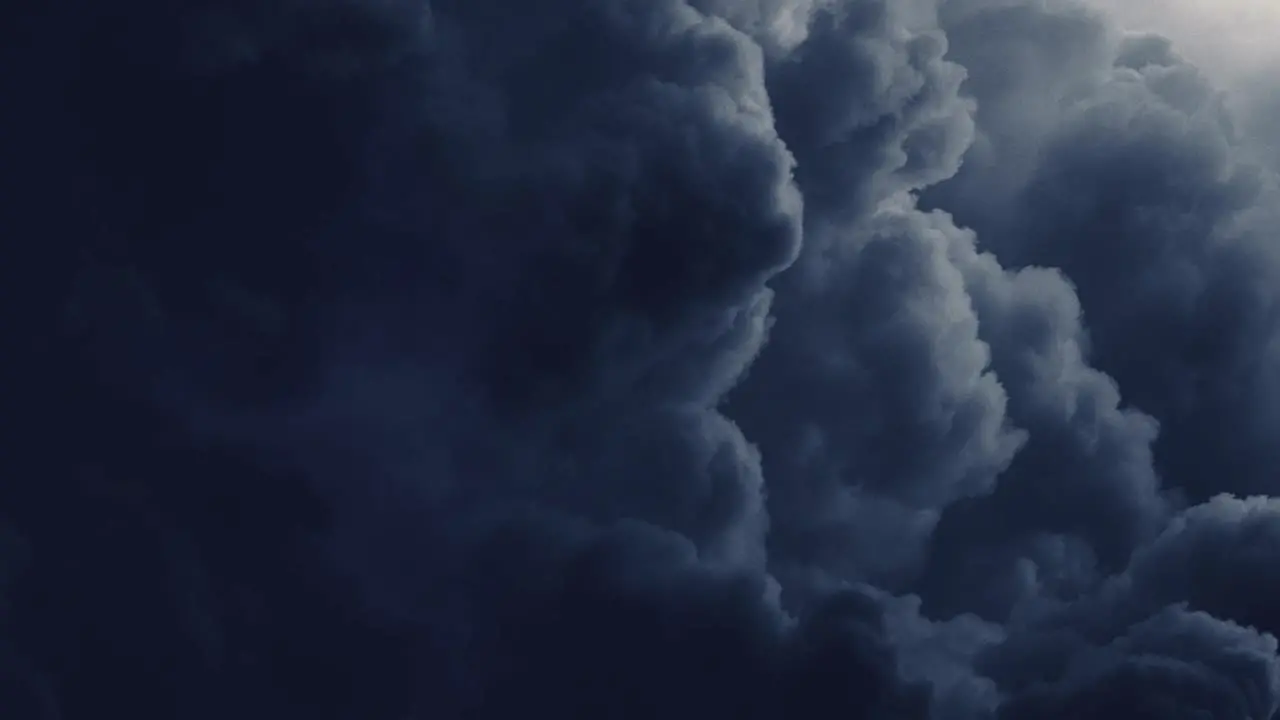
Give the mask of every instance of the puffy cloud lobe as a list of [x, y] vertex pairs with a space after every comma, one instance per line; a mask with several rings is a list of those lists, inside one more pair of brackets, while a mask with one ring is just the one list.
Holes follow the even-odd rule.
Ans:
[[[774, 544], [779, 557], [827, 567], [844, 578], [864, 571], [879, 579], [901, 579], [913, 559], [896, 553], [918, 552], [939, 510], [960, 498], [989, 492], [1026, 437], [1005, 423], [1007, 397], [989, 367], [989, 349], [978, 337], [978, 324], [960, 272], [949, 257], [953, 235], [920, 221], [913, 208], [888, 206], [863, 225], [849, 229], [841, 245], [832, 249], [820, 276], [782, 296], [772, 342], [731, 404], [729, 413], [741, 419], [750, 437], [760, 437], [767, 477], [779, 479], [770, 489]], [[886, 554], [882, 539], [897, 535], [897, 552]]]
[[865, 2], [831, 4], [814, 10], [807, 32], [788, 54], [770, 59], [766, 78], [782, 138], [797, 157], [797, 183], [805, 199], [806, 248], [798, 265], [778, 278], [772, 341], [742, 387], [733, 393], [728, 411], [761, 446], [770, 487], [771, 541], [777, 568], [823, 569], [836, 575], [899, 582], [911, 573], [939, 508], [962, 496], [986, 491], [1019, 444], [1019, 434], [1003, 425], [1004, 394], [987, 368], [987, 350], [980, 340], [966, 294], [937, 237], [918, 232], [911, 222], [912, 209], [888, 209], [867, 222], [876, 203], [950, 173], [969, 140], [971, 106], [956, 93], [964, 71], [943, 58], [946, 45], [926, 4]]
[[[1136, 551], [1129, 566], [1080, 599], [1038, 608], [1010, 625], [1004, 642], [988, 645], [978, 663], [1015, 699], [1004, 710], [1012, 714], [1052, 712], [1054, 707], [1083, 707], [1099, 713], [1114, 707], [1143, 707], [1145, 703], [1175, 702], [1163, 711], [1156, 705], [1150, 712], [1175, 713], [1191, 708], [1218, 717], [1271, 717], [1279, 701], [1273, 632], [1277, 626], [1270, 558], [1276, 518], [1271, 499], [1221, 496], [1178, 514], [1156, 540]], [[1173, 685], [1164, 691], [1142, 685], [1149, 681]], [[1133, 641], [1141, 628], [1142, 644]]]
[[1111, 66], [1107, 52], [1114, 42], [1115, 31], [1074, 0], [1054, 0], [1032, 3], [1015, 0], [949, 0], [938, 11], [949, 42], [949, 57], [967, 71], [962, 93], [975, 99], [975, 140], [955, 178], [927, 190], [926, 198], [939, 196], [938, 205], [952, 211], [965, 226], [980, 225], [984, 238], [1004, 216], [998, 201], [1005, 201], [1033, 169], [1045, 131], [1056, 124], [1062, 101], [1106, 73]]
[[[994, 366], [1010, 397], [1010, 420], [1028, 431], [1029, 442], [1000, 480], [993, 495], [956, 506], [943, 518], [933, 541], [937, 552], [927, 587], [940, 582], [949, 589], [934, 595], [942, 608], [949, 607], [946, 594], [966, 587], [988, 596], [971, 597], [954, 607], [1000, 613], [1020, 594], [1079, 590], [1092, 580], [1094, 562], [1104, 570], [1122, 568], [1131, 552], [1158, 531], [1169, 510], [1152, 463], [1151, 448], [1158, 427], [1151, 417], [1124, 407], [1114, 380], [1088, 365], [1078, 301], [1070, 285], [1055, 271], [1035, 267], [1013, 272], [1000, 268], [992, 255], [974, 252], [972, 241], [958, 245], [957, 261], [967, 275], [983, 335], [992, 348]], [[960, 574], [993, 573], [988, 583], [963, 585], [952, 580]]]
[[[1178, 607], [1167, 608], [1136, 624], [1104, 645], [1078, 648], [1050, 678], [1023, 686], [999, 712], [1000, 718], [1111, 717], [1213, 717], [1270, 718], [1280, 704], [1280, 674], [1274, 637]], [[1034, 660], [1019, 658], [1024, 664]]]
[[927, 618], [921, 612], [921, 602], [919, 596], [905, 595], [886, 600], [885, 622], [889, 638], [898, 651], [906, 678], [929, 682], [934, 698], [932, 717], [944, 720], [991, 717], [1002, 701], [998, 685], [983, 673], [977, 661], [988, 651], [1007, 639], [1002, 625], [983, 620], [973, 615], [962, 615], [943, 621]]
[[1270, 560], [1280, 539], [1280, 508], [1273, 499], [1258, 497], [1243, 499], [1219, 495], [1204, 504], [1190, 508], [1174, 519], [1159, 537], [1136, 554], [1131, 565], [1109, 588], [1109, 597], [1128, 607], [1143, 607], [1157, 603], [1184, 600], [1194, 608], [1272, 633], [1280, 631], [1280, 616], [1276, 612], [1274, 599], [1280, 591]]
[[[999, 616], [1021, 597], [1077, 591], [1097, 579], [1097, 570], [1122, 568], [1130, 552], [1156, 532], [1168, 512], [1149, 453], [1157, 428], [1150, 417], [1124, 408], [1113, 380], [1089, 366], [1078, 300], [1060, 274], [1046, 270], [1004, 271], [991, 255], [977, 251], [973, 234], [956, 227], [944, 213], [920, 213], [909, 200], [888, 201], [829, 258], [829, 266], [809, 277], [810, 305], [782, 295], [775, 337], [730, 407], [752, 437], [760, 437], [767, 477], [784, 478], [770, 489], [776, 547], [802, 561], [901, 582], [914, 577], [924, 540], [941, 516], [922, 586], [930, 611], [977, 610]], [[872, 543], [870, 537], [894, 538], [892, 554]]]
[[770, 67], [768, 81], [778, 118], [779, 131], [798, 158], [797, 181], [805, 195], [810, 243], [815, 250], [823, 247], [823, 224], [845, 224], [860, 217], [878, 200], [901, 189], [922, 187], [953, 174], [973, 132], [968, 103], [956, 95], [965, 71], [944, 58], [948, 43], [934, 23], [932, 8], [920, 3], [847, 2], [833, 4], [815, 12], [804, 41]]

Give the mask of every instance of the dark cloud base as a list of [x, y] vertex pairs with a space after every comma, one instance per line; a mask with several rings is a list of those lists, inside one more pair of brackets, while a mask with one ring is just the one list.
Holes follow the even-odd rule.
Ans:
[[8, 260], [0, 265], [6, 335], [0, 468], [0, 716], [18, 718], [505, 718], [528, 714], [586, 718], [1272, 718], [1280, 704], [1277, 460], [1277, 175], [1222, 94], [1163, 37], [1127, 35], [1074, 0], [544, 0], [355, 0], [93, 4], [62, 0], [23, 7], [4, 22], [0, 208]]

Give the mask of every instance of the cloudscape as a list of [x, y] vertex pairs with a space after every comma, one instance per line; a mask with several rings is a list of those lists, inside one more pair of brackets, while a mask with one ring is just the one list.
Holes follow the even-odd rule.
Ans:
[[1189, 29], [1216, 11], [1187, 0], [1144, 15], [1092, 0], [50, 0], [25, 4], [4, 22], [0, 159], [5, 337], [0, 487], [0, 718], [19, 720], [495, 720], [499, 718], [990, 720], [1270, 720], [1280, 707], [1280, 222], [1280, 88], [1227, 36], [1280, 18], [1246, 1], [1252, 21], [1215, 23], [1223, 38], [1197, 40]]

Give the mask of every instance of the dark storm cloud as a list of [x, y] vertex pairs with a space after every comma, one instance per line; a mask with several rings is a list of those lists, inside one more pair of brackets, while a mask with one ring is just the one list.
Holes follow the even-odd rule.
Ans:
[[[761, 447], [770, 498], [772, 559], [908, 587], [919, 573], [935, 526], [939, 530], [922, 580], [927, 606], [941, 612], [967, 608], [1000, 615], [1021, 597], [1078, 589], [1124, 564], [1130, 551], [1157, 531], [1167, 511], [1150, 457], [1156, 422], [1125, 406], [1112, 379], [1092, 367], [1079, 303], [1071, 283], [1050, 269], [1007, 272], [946, 215], [921, 213], [902, 193], [951, 174], [971, 135], [973, 105], [958, 92], [965, 71], [942, 57], [945, 41], [918, 7], [863, 3], [846, 12], [817, 13], [808, 37], [768, 75], [782, 136], [798, 157], [797, 182], [805, 198], [806, 249], [796, 267], [779, 278], [773, 338], [728, 409]], [[841, 77], [830, 83], [814, 82], [828, 74]]]
[[[978, 124], [990, 147], [930, 200], [956, 209], [960, 220], [974, 226], [1007, 264], [1045, 264], [1063, 269], [1076, 286], [1087, 315], [1095, 362], [1117, 379], [1127, 399], [1162, 422], [1156, 462], [1168, 482], [1201, 500], [1219, 491], [1266, 492], [1272, 487], [1275, 379], [1272, 340], [1276, 336], [1274, 222], [1267, 211], [1277, 186], [1272, 171], [1253, 162], [1259, 155], [1251, 139], [1241, 136], [1221, 94], [1163, 38], [1142, 35], [1121, 37], [1096, 18], [1065, 5], [1050, 13], [991, 9], [957, 19], [951, 36], [957, 57], [968, 69], [980, 107]], [[1051, 109], [1035, 121], [1013, 121], [1003, 109], [1014, 104]], [[999, 34], [995, 40], [984, 29], [996, 22], [1014, 24], [1021, 32]], [[1012, 51], [1030, 59], [1015, 66], [994, 61]], [[1076, 62], [1062, 62], [1064, 47], [1074, 47]], [[1038, 88], [1034, 97], [1018, 89], [1025, 84]]]
[[1269, 434], [1270, 263], [1257, 207], [1270, 191], [1267, 173], [1249, 168], [1214, 90], [1159, 37], [1128, 38], [1071, 2], [820, 0], [550, 0], [541, 3], [328, 1], [77, 8], [70, 2], [25, 10], [4, 77], [20, 133], [6, 136], [5, 215], [27, 249], [10, 395], [22, 414], [5, 455], [0, 510], [25, 560], [3, 579], [0, 711], [79, 719], [113, 709], [143, 717], [495, 718], [539, 712], [567, 717], [1030, 718], [1081, 714], [1269, 718], [1277, 701], [1271, 500], [1221, 497], [1183, 511], [1160, 477], [1193, 496], [1262, 483]]
[[918, 227], [912, 207], [887, 207], [872, 216], [873, 207], [949, 168], [968, 142], [970, 105], [956, 94], [963, 71], [942, 57], [946, 42], [915, 7], [891, 3], [862, 3], [817, 12], [807, 36], [790, 54], [772, 63], [767, 76], [783, 139], [798, 157], [797, 183], [805, 199], [806, 248], [797, 267], [780, 277], [773, 340], [728, 408], [761, 447], [770, 486], [771, 536], [777, 565], [823, 566], [843, 577], [864, 572], [884, 581], [910, 571], [938, 508], [962, 496], [986, 491], [1022, 441], [1018, 432], [1003, 425], [1005, 395], [988, 368], [988, 349], [981, 341], [961, 276], [948, 258], [947, 237]]
[[[928, 696], [923, 685], [905, 684], [896, 678], [896, 664], [886, 638], [879, 601], [855, 589], [834, 594], [798, 624], [780, 624], [777, 613], [754, 599], [763, 589], [749, 577], [707, 572], [682, 539], [656, 536], [652, 527], [620, 528], [586, 547], [552, 565], [527, 564], [527, 552], [512, 547], [492, 548], [498, 560], [485, 568], [488, 583], [514, 558], [523, 593], [502, 597], [483, 628], [499, 640], [487, 663], [498, 662], [472, 717], [502, 717], [531, 708], [578, 717], [606, 714], [622, 717], [696, 717], [723, 712], [750, 718], [770, 718], [782, 715], [917, 718], [928, 717]], [[533, 547], [547, 546], [544, 536]]]
[[[1024, 678], [1006, 690], [1013, 696], [1000, 710], [999, 718], [1136, 717], [1150, 718], [1211, 717], [1270, 718], [1280, 704], [1280, 667], [1277, 663], [1275, 638], [1174, 605], [1158, 612], [1100, 643], [1058, 648], [1054, 638], [1042, 638], [1037, 646], [1013, 660], [1021, 666], [1012, 673], [1025, 673], [1028, 668], [1053, 668], [1040, 677]], [[1035, 658], [1038, 651], [1055, 658]]]
[[1271, 633], [1280, 633], [1280, 620], [1274, 599], [1280, 591], [1272, 561], [1280, 538], [1280, 510], [1273, 499], [1260, 497], [1241, 499], [1221, 495], [1179, 514], [1153, 542], [1136, 553], [1129, 568], [1106, 584], [1098, 599], [1130, 613], [1159, 604], [1185, 600], [1190, 607]]
[[[771, 294], [763, 284], [798, 254], [802, 203], [790, 179], [794, 159], [775, 132], [762, 49], [745, 34], [680, 2], [568, 2], [533, 8], [438, 2], [429, 9], [336, 3], [267, 13], [245, 8], [149, 14], [147, 7], [107, 12], [75, 39], [81, 65], [63, 79], [68, 102], [102, 122], [75, 130], [90, 159], [64, 169], [87, 177], [86, 202], [101, 206], [103, 228], [82, 217], [69, 256], [80, 261], [67, 328], [121, 397], [153, 397], [199, 432], [195, 448], [177, 427], [160, 434], [128, 416], [149, 447], [122, 428], [112, 457], [85, 446], [62, 473], [87, 465], [109, 503], [78, 487], [61, 499], [68, 517], [106, 508], [128, 531], [102, 530], [94, 546], [51, 550], [27, 585], [21, 639], [80, 716], [93, 704], [155, 717], [262, 713], [341, 717], [508, 716], [514, 710], [689, 717], [720, 711], [767, 718], [793, 712], [863, 717], [924, 717], [928, 692], [901, 679], [873, 595], [836, 591], [794, 618], [781, 610], [763, 563], [764, 493], [757, 452], [714, 406], [762, 345]], [[302, 470], [310, 486], [288, 488], [282, 478], [199, 458], [211, 438], [268, 461], [266, 471]], [[95, 560], [139, 601], [84, 590], [107, 578], [73, 569], [77, 560], [111, 549], [134, 556], [126, 566]], [[87, 675], [58, 619], [83, 619], [94, 628], [115, 617], [118, 631], [92, 634], [80, 650], [106, 677]], [[294, 505], [316, 492], [333, 506], [313, 522], [268, 506], [269, 492]], [[220, 533], [201, 499], [240, 495], [255, 508], [221, 505], [241, 529]], [[132, 657], [106, 666], [132, 633], [146, 639]], [[254, 516], [279, 516], [281, 538], [252, 525]], [[28, 525], [52, 510], [50, 495], [25, 510]], [[268, 580], [259, 571], [277, 562], [299, 568]], [[80, 398], [101, 418], [113, 399]], [[233, 395], [254, 378], [264, 392]], [[183, 453], [203, 471], [183, 473]]]
[[965, 71], [943, 57], [948, 45], [945, 36], [937, 30], [932, 7], [916, 3], [858, 2], [833, 4], [815, 11], [804, 41], [771, 66], [768, 78], [781, 135], [798, 158], [797, 181], [805, 196], [811, 244], [821, 246], [821, 223], [854, 221], [877, 200], [896, 191], [928, 185], [953, 173], [972, 133], [969, 102], [956, 95]]
[[[1075, 592], [1094, 578], [1095, 570], [1118, 570], [1137, 546], [1157, 531], [1169, 510], [1152, 463], [1151, 444], [1159, 430], [1153, 418], [1125, 406], [1114, 380], [1089, 365], [1079, 302], [1069, 282], [1057, 271], [1032, 267], [1013, 272], [1001, 269], [991, 255], [971, 254], [960, 262], [966, 269], [983, 336], [992, 346], [993, 366], [1009, 392], [1011, 420], [1028, 431], [1028, 443], [1000, 479], [993, 494], [957, 505], [942, 518], [933, 540], [934, 553], [925, 585], [942, 608], [1001, 612], [1018, 596]], [[961, 583], [959, 577], [985, 577], [983, 583]], [[949, 605], [953, 593], [960, 605]]]
[[849, 230], [815, 282], [782, 297], [773, 340], [730, 407], [752, 437], [760, 438], [767, 476], [786, 479], [771, 486], [772, 538], [780, 554], [800, 562], [826, 564], [841, 574], [861, 571], [886, 580], [910, 569], [939, 509], [964, 496], [989, 492], [1025, 438], [1005, 423], [1006, 394], [989, 368], [990, 350], [978, 337], [978, 324], [962, 276], [949, 257], [953, 238], [905, 208], [886, 208], [864, 226]]
[[1275, 652], [1274, 572], [1270, 568], [1277, 525], [1273, 500], [1258, 498], [1244, 500], [1223, 496], [1179, 514], [1159, 537], [1136, 553], [1129, 567], [1080, 600], [1036, 611], [1010, 625], [1005, 643], [991, 646], [979, 663], [1013, 699], [1002, 711], [1016, 718], [1027, 712], [1036, 717], [1072, 709], [1079, 712], [1143, 711], [1163, 717], [1189, 712], [1207, 713], [1213, 717], [1271, 718], [1280, 702], [1280, 673]]

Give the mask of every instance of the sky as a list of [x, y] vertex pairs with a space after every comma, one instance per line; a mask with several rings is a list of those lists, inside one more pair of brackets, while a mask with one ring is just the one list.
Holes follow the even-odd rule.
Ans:
[[488, 720], [501, 718], [983, 720], [1272, 720], [1280, 708], [1280, 192], [1280, 88], [1269, 77], [1280, 13], [1259, 2], [1044, 0], [142, 0], [126, 3], [28, 2], [4, 23], [0, 195], [5, 356], [0, 395], [0, 716], [22, 720], [96, 720], [106, 713], [142, 720]]

